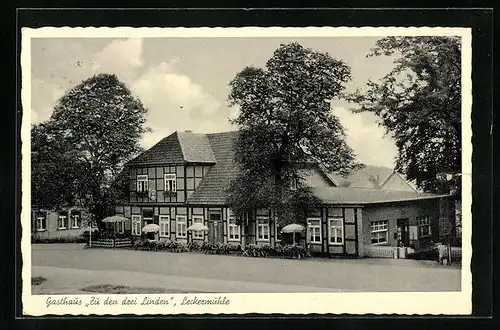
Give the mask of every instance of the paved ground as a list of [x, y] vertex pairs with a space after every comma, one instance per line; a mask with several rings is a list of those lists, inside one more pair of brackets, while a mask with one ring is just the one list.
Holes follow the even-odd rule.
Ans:
[[150, 287], [154, 286], [172, 290], [190, 292], [305, 292], [348, 291], [459, 291], [461, 279], [460, 268], [450, 267], [410, 260], [396, 259], [328, 259], [294, 260], [211, 255], [196, 253], [179, 253], [155, 252], [114, 249], [85, 249], [79, 244], [43, 244], [32, 246], [32, 275], [46, 277], [47, 281], [41, 285], [33, 287], [33, 293], [82, 293], [78, 290], [88, 285], [109, 284]]

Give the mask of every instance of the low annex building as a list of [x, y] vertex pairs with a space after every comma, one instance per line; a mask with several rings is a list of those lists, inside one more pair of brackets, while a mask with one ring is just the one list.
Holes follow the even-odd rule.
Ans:
[[[115, 212], [131, 220], [119, 229], [134, 236], [141, 236], [141, 228], [150, 222], [160, 226], [159, 238], [184, 242], [203, 241], [242, 244], [263, 244], [276, 245], [281, 239], [280, 229], [275, 220], [273, 210], [267, 209], [256, 210], [241, 223], [237, 222], [227, 202], [227, 190], [231, 182], [238, 174], [234, 147], [238, 137], [238, 132], [202, 134], [186, 131], [172, 133], [128, 163], [124, 169], [129, 181], [129, 200], [122, 205], [116, 206]], [[367, 167], [359, 173], [354, 173], [345, 179], [313, 168], [304, 178], [305, 183], [313, 188], [314, 194], [323, 202], [322, 206], [307, 216], [307, 232], [302, 235], [303, 243], [308, 244], [311, 251], [331, 255], [362, 257], [367, 246], [416, 246], [439, 240], [439, 224], [454, 215], [450, 196], [420, 193], [400, 175], [389, 169], [381, 170], [375, 167]], [[209, 228], [209, 232], [190, 232], [186, 229], [194, 223], [203, 223]]]

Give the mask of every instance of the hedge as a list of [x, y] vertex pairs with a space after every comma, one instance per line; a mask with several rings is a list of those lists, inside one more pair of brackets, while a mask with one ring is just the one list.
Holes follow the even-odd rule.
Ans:
[[278, 245], [274, 247], [267, 245], [263, 245], [249, 244], [243, 248], [240, 244], [197, 242], [191, 242], [187, 244], [179, 242], [167, 240], [163, 241], [158, 241], [141, 239], [134, 242], [134, 248], [137, 250], [158, 251], [181, 252], [198, 251], [207, 254], [232, 255], [238, 255], [250, 257], [271, 257], [292, 258], [296, 258], [300, 259], [310, 257], [310, 253], [303, 246], [295, 245]]

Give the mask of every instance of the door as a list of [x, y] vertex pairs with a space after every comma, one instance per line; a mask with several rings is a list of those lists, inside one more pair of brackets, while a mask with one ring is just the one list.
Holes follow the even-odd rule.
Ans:
[[396, 234], [397, 242], [397, 246], [402, 247], [403, 247], [409, 246], [409, 223], [408, 219], [398, 219], [397, 222], [397, 230]]
[[210, 243], [223, 242], [223, 230], [222, 215], [221, 211], [210, 211], [209, 213], [208, 222], [208, 226], [209, 230], [208, 235], [208, 239]]

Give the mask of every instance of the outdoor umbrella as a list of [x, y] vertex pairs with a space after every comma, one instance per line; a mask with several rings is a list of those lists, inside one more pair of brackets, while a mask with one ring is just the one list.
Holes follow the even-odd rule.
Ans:
[[147, 224], [142, 228], [142, 232], [146, 233], [155, 232], [153, 233], [159, 232], [160, 228], [159, 225], [155, 224]]
[[209, 229], [209, 228], [201, 223], [196, 223], [187, 228], [188, 231], [194, 231], [198, 232], [203, 231], [208, 231]]
[[102, 222], [107, 223], [116, 223], [124, 221], [128, 221], [128, 218], [124, 217], [120, 215], [113, 215], [115, 216], [110, 216], [103, 219]]
[[[119, 215], [113, 215], [115, 216], [110, 216], [103, 219], [102, 222], [107, 223], [116, 223], [114, 224], [121, 222], [128, 221], [129, 219], [123, 216]], [[114, 225], [114, 231], [116, 231], [116, 225]]]
[[299, 233], [305, 230], [305, 227], [299, 224], [291, 224], [287, 225], [281, 229], [281, 233], [293, 233], [293, 241], [295, 245], [295, 234], [298, 233]]

